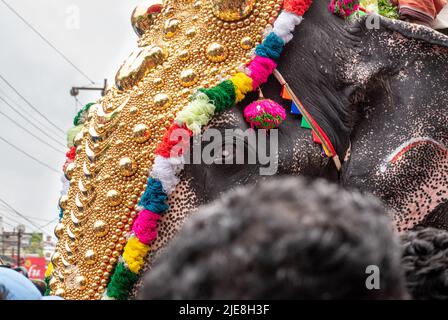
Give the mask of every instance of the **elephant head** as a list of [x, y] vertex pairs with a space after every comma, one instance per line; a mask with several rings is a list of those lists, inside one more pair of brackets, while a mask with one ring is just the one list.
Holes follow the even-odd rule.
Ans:
[[[278, 130], [278, 175], [295, 175], [322, 176], [379, 196], [391, 210], [398, 231], [404, 231], [424, 223], [441, 228], [447, 228], [446, 202], [448, 197], [447, 136], [448, 131], [446, 105], [448, 94], [447, 79], [448, 37], [428, 28], [377, 16], [368, 16], [349, 24], [327, 12], [327, 1], [315, 1], [294, 39], [287, 47], [278, 67], [309, 111], [324, 129], [334, 145], [339, 155], [345, 162], [339, 174], [331, 160], [322, 155], [320, 148], [313, 141], [310, 131], [300, 128], [300, 116], [290, 114]], [[268, 178], [259, 174], [259, 165], [211, 164], [187, 164], [182, 177], [182, 184], [186, 187], [170, 198], [175, 211], [165, 217], [162, 227], [166, 224], [167, 235], [174, 235], [172, 221], [178, 221], [179, 212], [182, 220], [199, 205], [209, 202], [224, 192], [238, 185], [258, 182]], [[240, 129], [244, 131], [251, 127], [244, 120], [243, 107], [258, 97], [252, 96], [236, 107], [217, 116], [208, 127], [223, 131], [227, 129]], [[274, 78], [261, 88], [265, 96], [282, 104], [290, 111], [289, 103], [280, 97], [281, 86]], [[159, 248], [165, 247], [171, 237], [159, 237]], [[189, 198], [195, 199], [191, 206], [175, 206]]]

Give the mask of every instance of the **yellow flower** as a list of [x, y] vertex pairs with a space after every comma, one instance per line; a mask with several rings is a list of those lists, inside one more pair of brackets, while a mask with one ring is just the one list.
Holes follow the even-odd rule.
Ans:
[[139, 273], [144, 264], [145, 258], [149, 251], [150, 247], [140, 242], [137, 237], [131, 237], [128, 241], [124, 249], [123, 258], [127, 265], [130, 271], [135, 274]]

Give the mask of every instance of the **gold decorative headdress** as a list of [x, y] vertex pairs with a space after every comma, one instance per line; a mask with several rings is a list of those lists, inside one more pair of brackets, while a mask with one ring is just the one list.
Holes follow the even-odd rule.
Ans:
[[116, 84], [99, 103], [91, 107], [73, 142], [76, 149], [76, 158], [67, 168], [65, 173], [71, 185], [68, 193], [59, 200], [64, 216], [54, 231], [58, 239], [57, 249], [52, 258], [53, 268], [50, 283], [51, 293], [70, 299], [100, 299], [103, 295], [130, 235], [133, 222], [141, 209], [138, 204], [147, 187], [148, 175], [155, 158], [155, 150], [165, 134], [166, 129], [189, 102], [189, 98], [199, 88], [210, 88], [219, 84], [226, 75], [234, 74], [250, 61], [255, 46], [263, 41], [263, 35], [268, 26], [273, 24], [282, 6], [282, 0], [167, 0], [162, 3], [158, 0], [152, 0], [137, 8], [133, 14], [133, 27], [140, 36], [139, 46], [131, 55], [117, 73]]

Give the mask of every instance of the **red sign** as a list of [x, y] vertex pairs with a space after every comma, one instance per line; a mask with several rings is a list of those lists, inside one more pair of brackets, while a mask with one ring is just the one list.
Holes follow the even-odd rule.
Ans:
[[46, 262], [45, 258], [27, 257], [24, 262], [23, 266], [27, 269], [29, 278], [32, 279], [38, 279], [43, 280], [45, 277], [46, 266]]

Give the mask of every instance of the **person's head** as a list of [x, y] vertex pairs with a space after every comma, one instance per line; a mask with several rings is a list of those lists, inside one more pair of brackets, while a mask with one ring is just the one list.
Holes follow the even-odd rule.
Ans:
[[46, 283], [44, 281], [40, 280], [32, 280], [32, 282], [36, 287], [42, 295], [44, 295], [46, 291], [47, 287]]
[[7, 300], [8, 296], [8, 292], [4, 286], [0, 284], [0, 301], [3, 300]]
[[0, 283], [4, 288], [4, 292], [6, 292], [5, 298], [8, 300], [40, 300], [42, 297], [41, 293], [38, 290], [29, 279], [25, 277], [21, 274], [14, 270], [9, 268], [0, 268]]
[[28, 273], [27, 269], [21, 266], [19, 267], [14, 268], [15, 271], [21, 274], [25, 277], [28, 278]]
[[409, 292], [414, 299], [420, 299], [425, 300], [429, 299], [448, 300], [448, 232], [443, 230], [431, 228], [419, 228], [414, 231], [408, 232], [402, 236], [403, 253], [402, 260], [402, 264], [405, 271], [406, 283]]
[[[225, 195], [222, 199], [202, 208], [188, 222], [164, 253], [158, 258], [150, 272], [145, 277], [138, 299], [363, 299], [397, 299], [405, 297], [405, 293], [400, 266], [400, 254], [399, 245], [392, 230], [392, 225], [383, 207], [375, 198], [347, 191], [323, 181], [310, 182], [296, 178], [276, 180], [235, 190]], [[369, 290], [366, 285], [368, 266], [373, 266], [379, 270], [378, 279], [379, 289]]]

